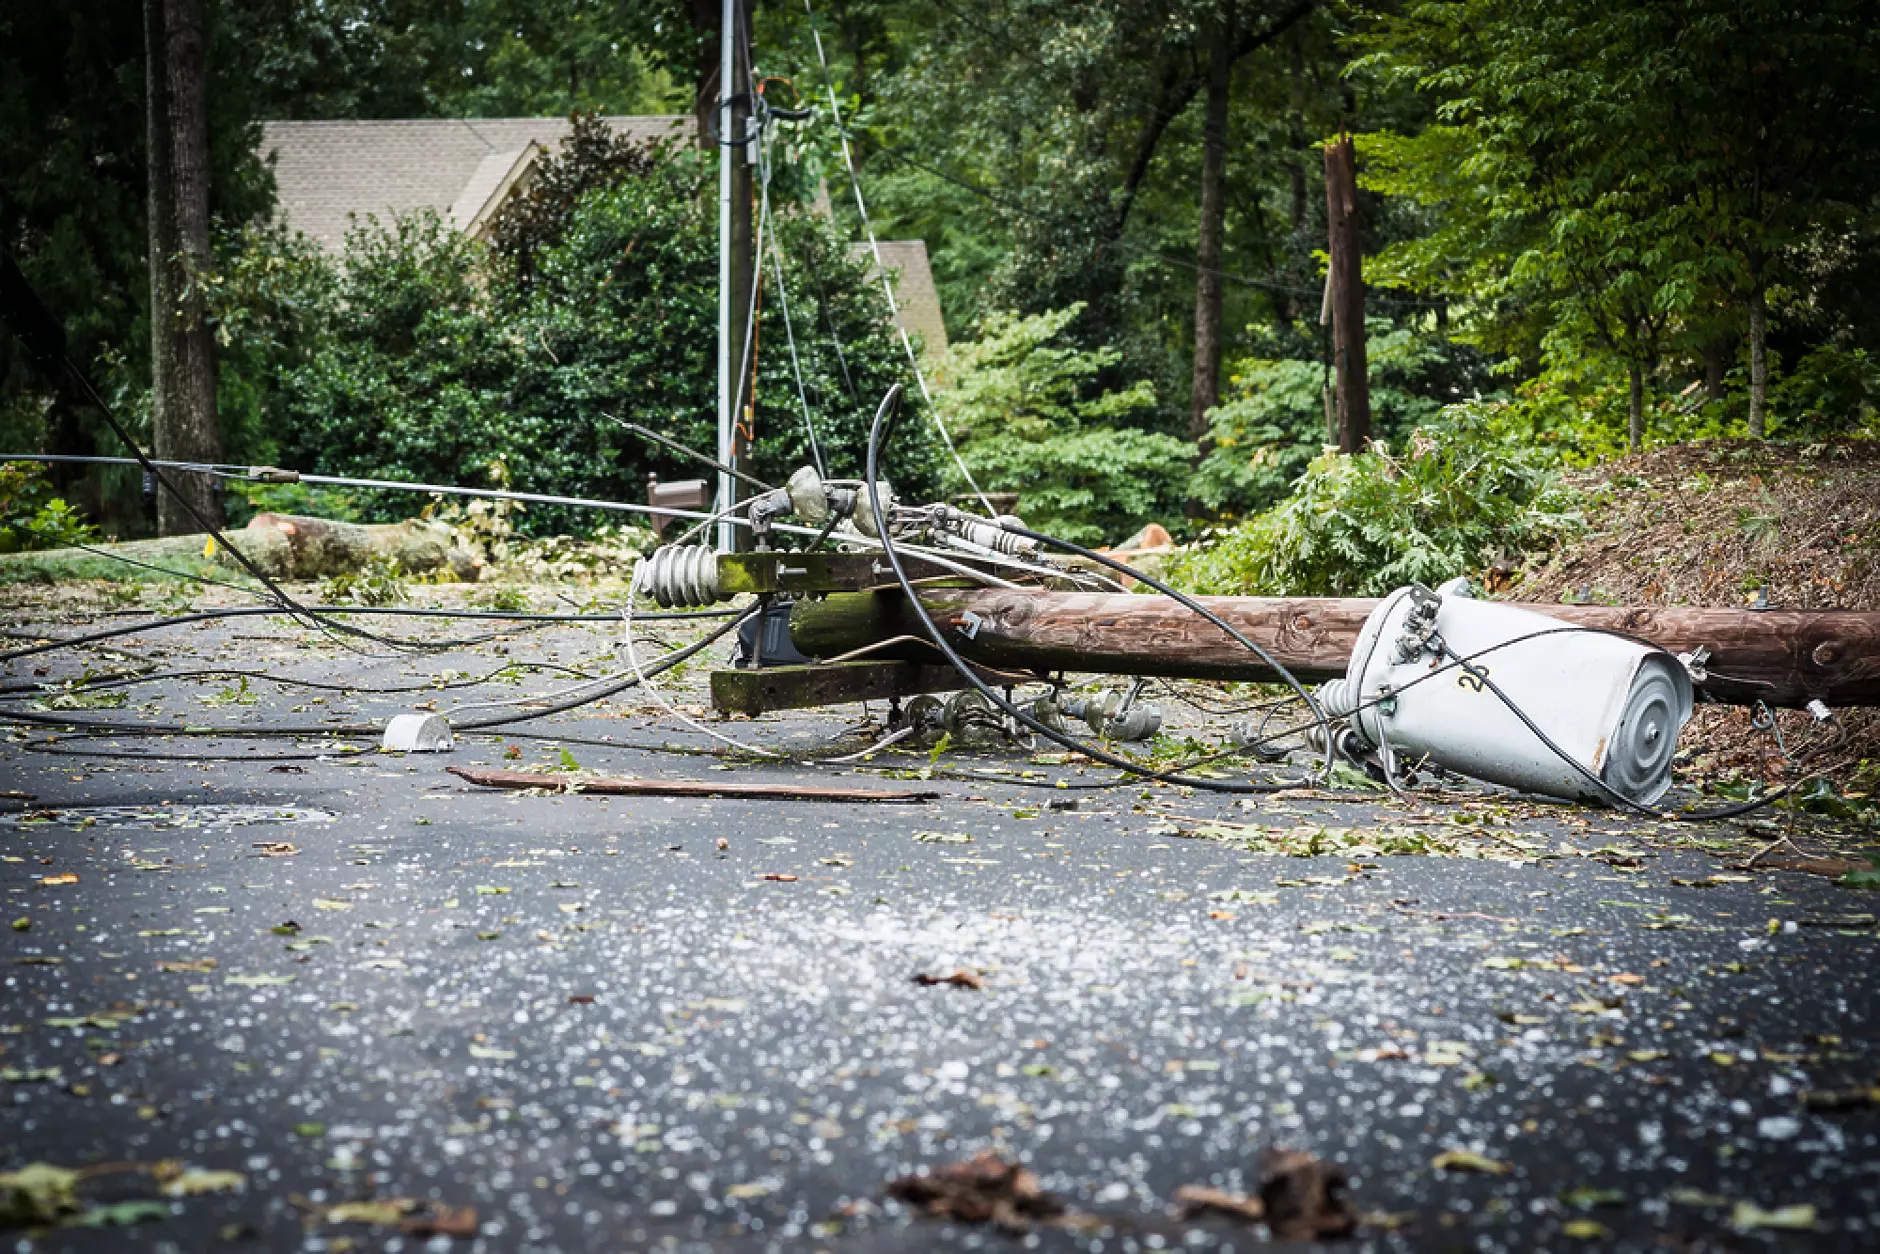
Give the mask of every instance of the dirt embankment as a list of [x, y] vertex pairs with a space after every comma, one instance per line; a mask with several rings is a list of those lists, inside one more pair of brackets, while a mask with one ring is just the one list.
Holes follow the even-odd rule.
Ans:
[[[1577, 473], [1572, 480], [1588, 495], [1587, 532], [1526, 572], [1508, 595], [1524, 601], [1660, 605], [1756, 606], [1880, 610], [1880, 444], [1863, 440], [1779, 445], [1742, 440], [1700, 442], [1657, 449]], [[1782, 777], [1787, 761], [1772, 731], [1751, 726], [1757, 711], [1711, 706], [1701, 710], [1683, 739], [1695, 773], [1714, 780], [1735, 775]], [[1830, 758], [1880, 760], [1880, 710], [1841, 711], [1853, 740]], [[1793, 753], [1817, 738], [1810, 718], [1802, 712], [1779, 712], [1777, 724]]]

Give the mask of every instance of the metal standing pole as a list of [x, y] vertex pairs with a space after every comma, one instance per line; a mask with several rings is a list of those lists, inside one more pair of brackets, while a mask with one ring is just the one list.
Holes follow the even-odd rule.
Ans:
[[[729, 106], [735, 74], [736, 0], [723, 0], [721, 15], [721, 50], [716, 113], [719, 142], [719, 224], [720, 238], [717, 433], [717, 461], [726, 466], [733, 464], [734, 454], [737, 355], [739, 346], [733, 343], [734, 311], [737, 297], [734, 291], [733, 236], [734, 223], [733, 164], [737, 152], [729, 142], [733, 111]], [[731, 474], [721, 470], [718, 476], [717, 509], [727, 512], [736, 502], [736, 484]], [[717, 550], [729, 553], [734, 547], [734, 525], [728, 519], [717, 524]]]

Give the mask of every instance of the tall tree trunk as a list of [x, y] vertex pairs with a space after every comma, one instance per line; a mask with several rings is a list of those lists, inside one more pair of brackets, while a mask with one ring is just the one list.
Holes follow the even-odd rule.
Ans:
[[[154, 450], [157, 459], [208, 462], [221, 460], [221, 438], [216, 408], [214, 344], [199, 276], [211, 265], [206, 80], [206, 33], [202, 0], [144, 0], [147, 92], [149, 222]], [[204, 521], [219, 527], [223, 521], [220, 501], [208, 476], [172, 470], [164, 476], [187, 497], [189, 508], [172, 493], [158, 493], [158, 531], [165, 535], [196, 533]]]
[[1705, 399], [1712, 402], [1721, 401], [1725, 398], [1725, 376], [1732, 343], [1731, 337], [1720, 336], [1704, 346], [1702, 357], [1704, 370], [1703, 385]]
[[1630, 452], [1635, 454], [1641, 451], [1644, 431], [1643, 367], [1634, 361], [1627, 366], [1629, 389], [1629, 404], [1628, 447]]
[[1348, 135], [1327, 145], [1324, 151], [1330, 254], [1328, 279], [1333, 328], [1333, 363], [1339, 424], [1338, 442], [1341, 453], [1355, 454], [1369, 442], [1371, 428], [1361, 255], [1355, 180], [1355, 155], [1352, 140]]
[[1209, 429], [1208, 412], [1219, 402], [1219, 384], [1223, 350], [1221, 329], [1223, 297], [1220, 271], [1224, 230], [1224, 191], [1229, 105], [1233, 58], [1234, 6], [1231, 0], [1225, 5], [1221, 27], [1214, 31], [1210, 43], [1204, 117], [1203, 159], [1198, 240], [1195, 319], [1195, 345], [1189, 435], [1205, 452]]
[[[1302, 38], [1295, 29], [1289, 36], [1287, 75], [1289, 90], [1288, 141], [1289, 150], [1290, 234], [1286, 274], [1289, 284], [1302, 289], [1307, 283], [1298, 263], [1306, 248], [1307, 203], [1307, 139], [1304, 121], [1305, 92]], [[1289, 324], [1297, 323], [1306, 313], [1298, 291], [1289, 291], [1285, 298], [1286, 319]]]
[[1766, 437], [1767, 349], [1767, 322], [1763, 259], [1759, 250], [1752, 250], [1750, 257], [1750, 290], [1748, 295], [1750, 374], [1749, 404], [1746, 433], [1753, 439], [1762, 439]]

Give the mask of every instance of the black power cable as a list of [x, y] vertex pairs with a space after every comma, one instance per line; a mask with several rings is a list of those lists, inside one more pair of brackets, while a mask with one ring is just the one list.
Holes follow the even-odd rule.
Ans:
[[179, 680], [221, 678], [253, 680], [284, 686], [372, 696], [445, 691], [483, 686], [509, 670], [556, 670], [584, 681], [594, 681], [600, 677], [558, 664], [515, 661], [486, 675], [399, 686], [324, 682], [250, 669], [223, 667], [141, 673], [123, 673], [73, 682], [50, 681], [0, 685], [0, 700], [23, 697], [45, 698], [73, 693], [85, 693]]
[[[93, 732], [160, 737], [189, 736], [212, 738], [250, 738], [359, 736], [380, 734], [381, 729], [375, 725], [358, 723], [321, 726], [217, 727], [187, 726], [176, 728], [76, 717], [55, 713], [41, 713], [8, 708], [0, 710], [0, 723], [9, 720]], [[539, 719], [600, 700], [638, 684], [641, 676], [628, 676], [600, 689], [542, 708], [514, 714], [469, 720], [454, 726], [453, 730], [475, 731]], [[671, 652], [642, 671], [648, 679], [682, 663], [736, 628], [757, 609], [755, 604], [693, 643]]]
[[[986, 684], [950, 645], [929, 614], [907, 576], [888, 526], [880, 526], [879, 541], [905, 597], [929, 636], [961, 676], [993, 704], [1021, 724], [1072, 751], [1130, 773], [1175, 785], [1242, 794], [1263, 794], [1298, 786], [1294, 784], [1263, 784], [1213, 780], [1149, 768], [1095, 747], [1085, 745], [1051, 728], [1012, 704]], [[864, 482], [873, 516], [886, 522], [879, 493], [879, 464], [885, 426], [899, 411], [903, 388], [898, 382], [885, 394], [871, 425]], [[1223, 623], [1224, 630], [1239, 636]]]
[[1194, 599], [1176, 590], [1153, 576], [1083, 546], [1023, 527], [1009, 518], [996, 523], [1002, 530], [1054, 546], [1096, 562], [1114, 571], [1142, 582], [1208, 621], [1253, 653], [1299, 695], [1325, 734], [1327, 746], [1324, 762], [1324, 775], [1329, 776], [1333, 760], [1330, 744], [1330, 725], [1319, 705], [1293, 673], [1262, 647]]
[[[195, 612], [69, 637], [62, 637], [19, 649], [0, 652], [0, 663], [72, 647], [78, 647], [141, 632], [225, 618], [281, 615], [285, 612], [277, 605], [228, 607]], [[307, 607], [329, 614], [349, 614], [403, 617], [535, 622], [618, 622], [619, 614], [583, 615], [577, 614], [555, 615], [514, 612], [433, 610], [399, 607], [321, 606]], [[701, 610], [652, 613], [635, 617], [647, 620], [682, 620], [725, 617], [737, 614], [737, 610]], [[488, 640], [489, 636], [450, 643], [452, 647], [462, 647]]]

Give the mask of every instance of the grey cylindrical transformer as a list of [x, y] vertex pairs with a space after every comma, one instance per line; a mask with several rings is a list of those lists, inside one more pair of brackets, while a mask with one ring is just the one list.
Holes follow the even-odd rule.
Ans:
[[1357, 735], [1382, 751], [1388, 767], [1425, 761], [1464, 775], [1538, 794], [1605, 804], [1611, 799], [1540, 739], [1480, 678], [1442, 656], [1422, 634], [1427, 629], [1481, 673], [1570, 756], [1616, 793], [1642, 806], [1654, 803], [1668, 788], [1676, 741], [1693, 708], [1693, 688], [1684, 666], [1666, 651], [1601, 632], [1562, 630], [1567, 624], [1532, 611], [1448, 592], [1419, 626], [1413, 616], [1430, 593], [1408, 587], [1394, 592], [1373, 611], [1360, 633], [1345, 680], [1328, 684], [1321, 692], [1329, 715], [1348, 716]]

